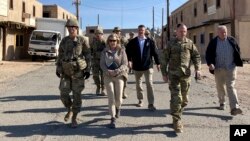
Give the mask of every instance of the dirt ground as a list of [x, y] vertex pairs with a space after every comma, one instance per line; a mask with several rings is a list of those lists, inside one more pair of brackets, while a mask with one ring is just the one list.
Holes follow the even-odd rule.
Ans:
[[[17, 76], [23, 75], [29, 72], [34, 71], [40, 68], [46, 64], [47, 63], [54, 63], [52, 62], [30, 62], [30, 60], [22, 61], [1, 61], [0, 64], [0, 86], [1, 88], [6, 86], [4, 81], [10, 81], [15, 79], [19, 77]], [[245, 106], [249, 105], [250, 99], [250, 86], [249, 88], [250, 80], [250, 64], [244, 64], [244, 67], [239, 67], [238, 69], [236, 85], [237, 90], [239, 98], [241, 105], [245, 105]], [[210, 83], [210, 84], [215, 86], [214, 83], [214, 79], [213, 75], [208, 72], [208, 68], [206, 64], [202, 64], [202, 72], [203, 78], [202, 83]]]

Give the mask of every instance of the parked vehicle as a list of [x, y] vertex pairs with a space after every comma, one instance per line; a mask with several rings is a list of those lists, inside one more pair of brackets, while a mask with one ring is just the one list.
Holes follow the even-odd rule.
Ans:
[[34, 61], [37, 57], [38, 56], [45, 56], [51, 58], [56, 58], [58, 54], [58, 50], [60, 42], [61, 42], [62, 38], [68, 35], [68, 32], [65, 26], [66, 22], [66, 20], [57, 19], [53, 18], [37, 18], [36, 21], [36, 30], [33, 31], [31, 35], [29, 45], [28, 52], [31, 56], [32, 54], [32, 61]]

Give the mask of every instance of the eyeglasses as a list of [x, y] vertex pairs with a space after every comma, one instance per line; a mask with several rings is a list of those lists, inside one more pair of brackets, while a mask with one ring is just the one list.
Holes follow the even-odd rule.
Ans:
[[116, 42], [118, 40], [109, 40], [109, 42]]

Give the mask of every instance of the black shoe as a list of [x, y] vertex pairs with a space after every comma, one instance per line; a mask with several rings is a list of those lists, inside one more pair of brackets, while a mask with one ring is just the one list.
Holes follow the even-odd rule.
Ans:
[[138, 107], [142, 107], [143, 105], [143, 103], [140, 99], [137, 105], [136, 103], [137, 108]]
[[125, 93], [124, 92], [122, 98], [125, 99], [129, 96]]
[[109, 128], [114, 129], [116, 128], [116, 124], [115, 126], [116, 121], [115, 118], [111, 118], [111, 122], [109, 126]]
[[217, 108], [220, 110], [225, 110], [225, 104], [219, 104], [221, 105]]
[[115, 117], [118, 118], [120, 117], [120, 109], [116, 108], [116, 113]]
[[152, 104], [149, 104], [148, 107], [149, 110], [152, 111], [156, 111], [156, 107]]

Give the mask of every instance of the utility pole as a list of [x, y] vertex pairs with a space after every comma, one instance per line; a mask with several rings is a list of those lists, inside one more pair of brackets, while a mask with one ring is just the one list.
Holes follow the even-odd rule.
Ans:
[[153, 8], [153, 12], [152, 10], [153, 16], [153, 21], [152, 26], [154, 31], [154, 6]]
[[81, 4], [81, 0], [73, 0], [72, 5], [73, 3], [76, 7], [76, 16], [79, 23], [79, 5]]
[[163, 39], [164, 33], [164, 26], [163, 28], [164, 20], [164, 8], [162, 8], [162, 26], [161, 39], [161, 45], [163, 50], [163, 41], [164, 37]]
[[235, 37], [235, 0], [232, 0], [232, 5], [231, 6], [232, 10], [231, 21], [231, 36]]
[[170, 39], [170, 22], [169, 9], [169, 0], [167, 0], [167, 41], [171, 40]]
[[98, 13], [97, 20], [97, 25], [99, 25], [99, 15]]
[[[79, 5], [81, 4], [81, 0], [73, 0], [72, 4], [75, 4], [76, 8], [76, 14], [77, 20], [79, 23], [80, 18], [79, 17]], [[78, 30], [78, 35], [79, 33], [79, 28]]]

